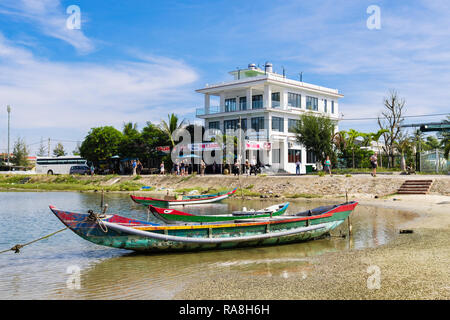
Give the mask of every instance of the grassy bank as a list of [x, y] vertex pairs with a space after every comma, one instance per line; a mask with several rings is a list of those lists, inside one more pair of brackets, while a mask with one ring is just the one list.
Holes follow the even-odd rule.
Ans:
[[[349, 174], [335, 175], [331, 176], [308, 175], [304, 176], [244, 176], [238, 177], [230, 175], [208, 175], [204, 176], [194, 175], [183, 177], [171, 175], [123, 176], [114, 175], [98, 176], [55, 175], [51, 176], [43, 175], [0, 175], [0, 190], [71, 191], [91, 192], [104, 190], [108, 192], [131, 192], [154, 193], [166, 194], [168, 190], [171, 193], [188, 193], [195, 190], [201, 194], [214, 193], [237, 188], [236, 196], [267, 198], [284, 198], [288, 199], [303, 198], [316, 198], [343, 197], [347, 194], [355, 198], [381, 198], [387, 195], [395, 194], [405, 180], [416, 179], [433, 179], [430, 194], [450, 195], [450, 176], [425, 176], [381, 175], [374, 178], [367, 174]], [[152, 187], [142, 190], [143, 186]]]
[[46, 175], [0, 175], [0, 190], [23, 190], [46, 191], [98, 191], [102, 190], [109, 191], [135, 191], [140, 190], [143, 184], [136, 180], [131, 179], [113, 184], [109, 185], [108, 183], [113, 179], [119, 177], [114, 175], [87, 177], [83, 176], [67, 175], [48, 176]]

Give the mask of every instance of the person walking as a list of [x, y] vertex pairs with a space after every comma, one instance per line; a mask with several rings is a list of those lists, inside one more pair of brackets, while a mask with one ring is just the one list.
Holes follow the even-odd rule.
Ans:
[[248, 159], [246, 159], [245, 162], [244, 168], [245, 172], [244, 172], [247, 176], [250, 175], [250, 165]]
[[165, 174], [164, 161], [162, 161], [160, 165], [160, 174], [163, 175]]
[[204, 161], [203, 160], [202, 158], [201, 162], [201, 166], [200, 164], [201, 168], [201, 175], [203, 176], [205, 175], [205, 171], [206, 165]]
[[324, 162], [324, 168], [325, 172], [328, 172], [332, 177], [331, 170], [331, 162], [329, 158], [329, 156], [327, 156], [325, 161]]
[[301, 164], [299, 158], [296, 162], [296, 175], [300, 175], [300, 168]]
[[376, 177], [377, 161], [377, 152], [375, 152], [370, 158], [371, 168], [372, 166], [372, 171], [371, 175], [374, 177]]

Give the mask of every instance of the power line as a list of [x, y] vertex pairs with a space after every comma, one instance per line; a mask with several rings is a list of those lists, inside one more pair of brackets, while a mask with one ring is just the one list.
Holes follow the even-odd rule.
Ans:
[[[450, 113], [443, 113], [441, 114], [431, 114], [419, 115], [403, 116], [400, 118], [406, 118], [423, 117], [441, 116], [443, 115], [450, 115]], [[366, 118], [351, 118], [347, 119], [343, 118], [340, 118], [339, 121], [344, 121], [363, 120], [376, 120], [380, 118], [381, 117], [368, 117]]]

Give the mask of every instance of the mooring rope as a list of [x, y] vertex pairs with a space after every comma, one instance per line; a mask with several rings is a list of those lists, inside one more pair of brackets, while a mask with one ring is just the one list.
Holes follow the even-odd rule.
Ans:
[[[95, 213], [91, 210], [88, 210], [89, 216], [87, 217], [87, 221], [97, 223], [102, 231], [105, 233], [109, 232], [107, 227], [102, 219], [106, 217], [106, 215], [104, 214], [99, 214]], [[107, 205], [104, 210], [105, 212], [107, 207]]]
[[64, 228], [59, 230], [43, 237], [39, 238], [24, 244], [17, 244], [11, 248], [3, 251], [0, 251], [0, 254], [5, 253], [10, 251], [14, 251], [16, 253], [20, 253], [20, 249], [35, 242], [48, 238], [54, 235], [67, 229], [69, 228], [67, 227]]

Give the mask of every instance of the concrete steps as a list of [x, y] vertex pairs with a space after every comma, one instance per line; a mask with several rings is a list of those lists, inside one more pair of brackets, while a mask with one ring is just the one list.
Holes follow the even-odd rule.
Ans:
[[429, 191], [433, 182], [433, 180], [406, 180], [398, 190], [397, 193], [400, 194], [427, 194]]

